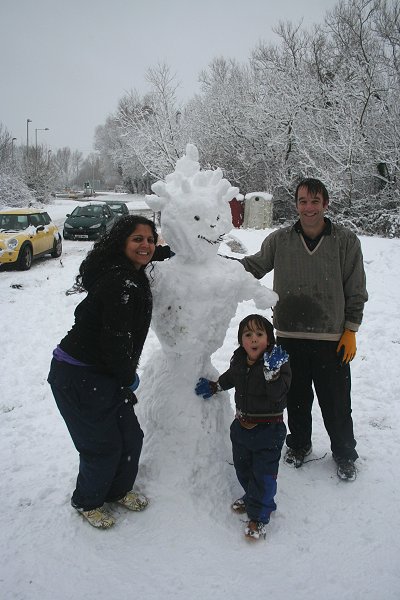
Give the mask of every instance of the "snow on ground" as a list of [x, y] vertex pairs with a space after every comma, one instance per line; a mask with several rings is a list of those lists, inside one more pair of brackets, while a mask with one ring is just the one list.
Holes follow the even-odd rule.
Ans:
[[[214, 499], [227, 480], [234, 496], [242, 493], [234, 475], [230, 456], [215, 457], [219, 468], [205, 464], [198, 469], [196, 486], [200, 491], [196, 502], [188, 489], [177, 489], [169, 499], [146, 463], [146, 446], [137, 484], [141, 490], [151, 494], [151, 506], [140, 515], [113, 507], [119, 521], [111, 531], [96, 531], [68, 506], [77, 471], [77, 456], [46, 381], [52, 349], [73, 323], [73, 310], [80, 299], [78, 295], [65, 296], [91, 243], [66, 240], [61, 259], [44, 258], [35, 262], [29, 272], [0, 271], [0, 295], [2, 356], [0, 409], [1, 495], [0, 598], [6, 600], [99, 600], [140, 598], [144, 600], [238, 600], [243, 598], [285, 600], [397, 600], [400, 596], [399, 558], [400, 554], [399, 528], [400, 388], [397, 371], [400, 360], [400, 313], [398, 306], [400, 271], [400, 240], [361, 237], [370, 299], [366, 306], [364, 322], [357, 337], [358, 353], [352, 365], [354, 423], [360, 457], [358, 479], [353, 483], [338, 481], [318, 407], [314, 408], [313, 460], [296, 470], [282, 464], [278, 479], [277, 510], [268, 526], [267, 540], [253, 545], [242, 538], [243, 522], [228, 509], [233, 497], [225, 497], [223, 507], [215, 507]], [[243, 302], [229, 326], [224, 343], [211, 359], [218, 371], [225, 370], [236, 344], [237, 325], [242, 317], [255, 310], [253, 302]], [[232, 230], [231, 235], [250, 253], [257, 250], [268, 231]], [[57, 200], [47, 210], [59, 225], [79, 201]], [[140, 366], [142, 371], [160, 344], [151, 330]], [[145, 199], [126, 196], [130, 210], [134, 210]], [[138, 417], [146, 433], [139, 389]], [[271, 273], [261, 281], [271, 288]], [[231, 253], [230, 247], [223, 243], [220, 253]]]

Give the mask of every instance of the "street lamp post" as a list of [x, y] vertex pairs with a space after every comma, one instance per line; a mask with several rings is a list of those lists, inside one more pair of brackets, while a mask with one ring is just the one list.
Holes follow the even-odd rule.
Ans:
[[47, 128], [35, 128], [35, 171], [37, 171], [38, 156], [37, 151], [37, 132], [40, 131], [49, 131], [49, 128], [45, 127]]
[[35, 128], [35, 144], [36, 158], [37, 156], [37, 132], [40, 131], [49, 131], [49, 128], [45, 127], [47, 128]]
[[16, 137], [13, 137], [11, 141], [11, 160], [13, 164], [14, 158], [14, 141], [18, 140], [17, 139]]
[[27, 137], [26, 152], [26, 156], [28, 160], [29, 150], [29, 123], [33, 121], [32, 120], [28, 118], [26, 121]]

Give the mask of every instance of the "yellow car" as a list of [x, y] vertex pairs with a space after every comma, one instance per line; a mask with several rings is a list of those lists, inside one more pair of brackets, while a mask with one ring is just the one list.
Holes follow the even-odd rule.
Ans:
[[62, 254], [62, 239], [57, 227], [51, 221], [47, 212], [29, 208], [15, 208], [17, 209], [0, 210], [0, 265], [14, 264], [20, 270], [29, 270], [33, 259], [49, 253], [54, 259]]

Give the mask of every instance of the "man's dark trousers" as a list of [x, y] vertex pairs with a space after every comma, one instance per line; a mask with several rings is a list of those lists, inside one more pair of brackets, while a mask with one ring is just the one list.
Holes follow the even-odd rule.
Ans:
[[332, 453], [339, 458], [357, 459], [358, 455], [355, 449], [356, 443], [353, 432], [353, 423], [351, 413], [351, 385], [350, 366], [346, 364], [341, 365], [336, 351], [338, 342], [287, 338], [279, 337], [277, 341], [289, 354], [292, 373], [292, 382], [287, 398], [288, 422], [289, 432], [286, 441], [287, 446], [294, 449], [308, 449], [311, 445], [312, 425], [313, 383], [321, 410], [324, 424], [330, 438]]

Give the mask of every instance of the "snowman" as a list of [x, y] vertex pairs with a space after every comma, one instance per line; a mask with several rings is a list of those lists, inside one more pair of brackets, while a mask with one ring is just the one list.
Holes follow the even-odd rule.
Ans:
[[[197, 147], [188, 143], [185, 155], [177, 161], [175, 171], [167, 176], [165, 182], [159, 181], [151, 186], [154, 194], [146, 197], [147, 204], [154, 211], [160, 211], [162, 236], [176, 254], [169, 260], [148, 268], [154, 300], [152, 327], [161, 346], [147, 361], [143, 369], [139, 396], [146, 436], [143, 456], [144, 468], [152, 474], [147, 480], [160, 482], [156, 494], [171, 498], [187, 490], [198, 498], [204, 483], [204, 476], [218, 480], [218, 493], [223, 495], [225, 486], [234, 480], [233, 468], [227, 464], [231, 459], [229, 429], [233, 414], [229, 393], [223, 392], [206, 401], [195, 395], [194, 388], [200, 376], [215, 380], [219, 376], [211, 361], [211, 355], [222, 346], [227, 330], [240, 302], [252, 300], [258, 309], [264, 310], [274, 305], [278, 298], [275, 293], [259, 283], [239, 262], [218, 255], [218, 249], [224, 237], [232, 228], [229, 202], [239, 192], [223, 176], [221, 170], [200, 170]], [[231, 469], [232, 477], [223, 472], [227, 466]]]

